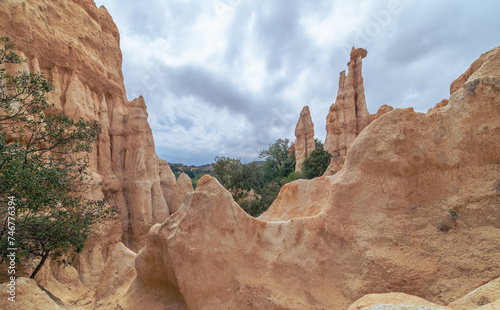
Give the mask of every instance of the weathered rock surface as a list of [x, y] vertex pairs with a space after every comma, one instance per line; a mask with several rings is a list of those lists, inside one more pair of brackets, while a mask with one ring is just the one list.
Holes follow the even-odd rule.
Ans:
[[59, 300], [57, 302], [50, 298], [48, 294], [41, 289], [33, 279], [21, 277], [16, 279], [15, 292], [15, 302], [12, 302], [7, 299], [12, 296], [7, 292], [11, 289], [9, 283], [4, 283], [0, 284], [0, 308], [4, 310], [35, 309], [52, 309], [59, 310], [68, 309], [66, 310], [77, 309], [66, 305]]
[[449, 100], [447, 99], [443, 99], [441, 102], [437, 103], [434, 107], [429, 109], [428, 112], [430, 112], [435, 111], [444, 107], [449, 103]]
[[[411, 109], [395, 110], [374, 121], [362, 131], [348, 150], [344, 167], [334, 176], [317, 178], [309, 181], [300, 180], [285, 186], [274, 204], [259, 220], [245, 214], [216, 180], [207, 176], [200, 180], [191, 200], [151, 232], [146, 246], [136, 257], [137, 276], [146, 284], [137, 296], [154, 294], [180, 300], [179, 293], [189, 309], [239, 308], [243, 309], [346, 309], [355, 301], [368, 293], [388, 293], [396, 291], [422, 298], [439, 305], [445, 305], [463, 296], [477, 287], [498, 277], [500, 265], [493, 263], [500, 260], [500, 85], [500, 70], [490, 70], [500, 65], [500, 53], [498, 47], [493, 54], [450, 99], [448, 105], [427, 114], [416, 113]], [[425, 305], [415, 305], [407, 309], [425, 309]]]
[[[465, 72], [450, 85], [450, 95], [452, 95], [462, 87], [481, 67], [493, 57], [494, 57], [496, 53], [496, 49], [495, 49], [481, 55]], [[492, 73], [500, 69], [498, 66], [492, 66], [488, 69]]]
[[[367, 56], [367, 51], [361, 48], [355, 49], [354, 47], [351, 51], [350, 60], [348, 64], [349, 70], [348, 75], [343, 70], [340, 74], [338, 93], [335, 103], [331, 105], [327, 118], [326, 127], [327, 134], [325, 140], [324, 149], [337, 158], [341, 158], [345, 156], [348, 149], [355, 139], [364, 128], [375, 119], [394, 109], [387, 105], [382, 106], [376, 114], [372, 115], [368, 112], [365, 98], [362, 74], [362, 59]], [[341, 167], [338, 161], [328, 169], [325, 175], [332, 175], [339, 171]]]
[[339, 86], [336, 102], [330, 107], [330, 111], [327, 117], [327, 122], [326, 127], [327, 135], [325, 141], [325, 150], [331, 153], [331, 154], [345, 156], [346, 150], [354, 140], [361, 130], [368, 125], [370, 116], [366, 106], [366, 102], [364, 93], [363, 80], [361, 72], [362, 68], [362, 60], [367, 54], [366, 50], [359, 48], [357, 49], [353, 48], [351, 52], [351, 58], [348, 64], [349, 70], [347, 77], [344, 70], [340, 73]]
[[113, 296], [135, 278], [134, 256], [125, 247], [137, 252], [144, 246], [147, 233], [154, 224], [162, 222], [170, 215], [164, 192], [168, 171], [160, 176], [160, 161], [156, 154], [151, 130], [147, 120], [148, 115], [143, 97], [127, 101], [121, 68], [122, 57], [120, 49], [118, 29], [104, 6], [98, 9], [93, 0], [47, 1], [37, 0], [31, 1], [7, 0], [0, 2], [0, 36], [7, 36], [15, 43], [18, 53], [27, 60], [22, 69], [31, 72], [41, 72], [53, 80], [54, 90], [48, 94], [49, 101], [54, 103], [57, 114], [62, 112], [72, 117], [100, 121], [102, 132], [95, 143], [94, 151], [89, 158], [90, 173], [94, 179], [90, 189], [89, 198], [100, 199], [106, 195], [110, 196], [110, 203], [120, 208], [122, 218], [117, 222], [104, 224], [96, 228], [74, 267], [61, 268], [47, 263], [37, 277], [37, 281], [66, 302], [73, 305], [93, 307], [96, 301]]
[[302, 110], [298, 121], [296, 126], [295, 131], [296, 140], [294, 146], [295, 150], [296, 166], [295, 170], [299, 172], [302, 170], [302, 164], [305, 159], [315, 150], [314, 131], [314, 124], [313, 124], [308, 106], [305, 106]]
[[500, 278], [498, 278], [478, 288], [461, 298], [448, 305], [454, 310], [495, 309], [500, 309]]
[[167, 202], [171, 214], [177, 211], [180, 207], [185, 201], [188, 196], [188, 194], [194, 191], [191, 179], [187, 174], [183, 173], [179, 176], [178, 180], [176, 180], [175, 176], [167, 162], [161, 159], [160, 164], [160, 173], [161, 185], [163, 192], [164, 197]]
[[334, 184], [335, 178], [319, 178], [316, 182], [312, 182], [302, 179], [286, 184], [282, 188], [277, 198], [265, 213], [258, 217], [260, 220], [269, 221], [286, 221], [296, 218], [312, 216], [319, 214], [327, 208], [330, 202], [330, 197], [324, 193], [325, 188], [329, 188]]
[[425, 299], [401, 293], [388, 293], [386, 294], [370, 294], [363, 297], [350, 306], [348, 310], [449, 310], [450, 308], [442, 306], [426, 301]]
[[373, 310], [377, 309], [426, 310], [438, 309], [465, 310], [496, 309], [500, 309], [500, 277], [476, 289], [459, 299], [449, 304], [445, 307], [431, 303], [421, 298], [401, 293], [371, 294], [366, 295], [350, 306], [348, 310]]
[[[93, 198], [99, 199], [106, 195], [114, 195], [110, 202], [122, 208], [123, 243], [137, 252], [144, 244], [146, 233], [153, 224], [164, 221], [170, 213], [160, 185], [159, 166], [151, 130], [147, 121], [147, 112], [143, 97], [129, 101], [126, 98], [121, 67], [122, 58], [119, 46], [119, 33], [110, 15], [104, 7], [98, 9], [92, 0], [53, 1], [29, 1], [10, 0], [0, 2], [0, 35], [9, 37], [29, 62], [25, 69], [32, 71], [40, 71], [53, 80], [55, 90], [48, 94], [50, 101], [55, 103], [56, 108], [68, 115], [76, 118], [81, 117], [90, 120], [98, 120], [102, 125], [102, 132], [95, 145], [94, 151], [90, 157], [90, 165], [95, 181], [92, 194]], [[96, 185], [101, 181], [105, 184], [102, 188]]]
[[185, 201], [188, 196], [188, 194], [194, 191], [192, 184], [191, 178], [185, 173], [181, 173], [176, 183], [174, 188], [173, 195], [170, 195], [169, 200], [172, 203], [169, 206], [172, 213], [176, 212], [181, 206]]

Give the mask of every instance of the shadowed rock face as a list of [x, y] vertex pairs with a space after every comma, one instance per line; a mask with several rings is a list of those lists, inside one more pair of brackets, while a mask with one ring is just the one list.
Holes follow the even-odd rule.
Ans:
[[314, 127], [308, 106], [305, 106], [302, 110], [298, 121], [296, 126], [295, 133], [296, 139], [295, 144], [295, 148], [296, 166], [295, 170], [299, 172], [302, 170], [302, 164], [305, 159], [315, 150], [314, 131]]
[[[362, 131], [348, 150], [344, 167], [334, 176], [299, 181], [285, 185], [273, 206], [258, 220], [245, 214], [216, 180], [207, 176], [201, 179], [190, 203], [185, 205], [152, 233], [155, 241], [147, 244], [135, 259], [138, 275], [146, 284], [150, 278], [161, 284], [154, 288], [166, 293], [170, 291], [180, 292], [189, 309], [237, 308], [242, 309], [346, 309], [357, 299], [368, 293], [386, 293], [397, 291], [421, 297], [439, 305], [432, 306], [437, 309], [500, 275], [500, 266], [494, 263], [500, 259], [500, 131], [500, 70], [490, 70], [500, 65], [500, 53], [498, 48], [491, 52], [491, 57], [451, 96], [448, 105], [425, 114], [415, 112], [411, 109], [398, 109], [378, 119]], [[162, 263], [155, 269], [143, 262], [155, 262], [154, 257], [162, 257]], [[411, 304], [419, 303], [417, 298], [404, 297]], [[386, 299], [389, 304], [399, 301], [391, 298]]]

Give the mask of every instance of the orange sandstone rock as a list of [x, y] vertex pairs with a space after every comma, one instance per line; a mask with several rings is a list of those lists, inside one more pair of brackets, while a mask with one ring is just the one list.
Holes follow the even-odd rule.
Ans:
[[384, 114], [393, 110], [393, 108], [387, 105], [382, 106], [375, 115], [370, 115], [367, 109], [362, 76], [362, 59], [367, 56], [367, 50], [360, 48], [357, 49], [353, 48], [351, 52], [351, 58], [348, 64], [349, 70], [347, 77], [344, 70], [340, 74], [339, 85], [337, 97], [335, 103], [331, 105], [327, 118], [326, 128], [327, 134], [325, 140], [325, 149], [336, 158], [325, 173], [325, 175], [333, 175], [343, 166], [339, 164], [345, 156], [348, 149], [363, 129], [370, 123]]
[[[89, 198], [100, 199], [109, 194], [111, 204], [117, 205], [121, 211], [121, 221], [108, 223], [96, 228], [74, 266], [63, 269], [47, 264], [36, 279], [66, 302], [80, 305], [86, 303], [96, 307], [95, 300], [107, 298], [115, 294], [115, 290], [130, 285], [127, 281], [135, 278], [129, 267], [133, 266], [134, 256], [125, 247], [137, 252], [144, 246], [148, 232], [154, 224], [162, 222], [170, 215], [160, 174], [160, 162], [156, 154], [151, 129], [147, 121], [148, 113], [142, 96], [131, 101], [127, 100], [121, 68], [122, 56], [119, 45], [120, 38], [118, 30], [107, 10], [103, 7], [98, 9], [93, 0], [47, 1], [28, 1], [11, 0], [0, 2], [0, 36], [7, 36], [15, 43], [18, 53], [27, 60], [22, 69], [32, 72], [40, 71], [53, 80], [54, 90], [48, 94], [48, 98], [55, 106], [54, 113], [64, 113], [75, 118], [83, 117], [88, 120], [99, 120], [102, 131], [95, 143], [93, 152], [89, 157], [90, 172], [94, 180], [89, 186]], [[90, 303], [98, 287], [102, 292]]]
[[[97, 139], [89, 164], [94, 177], [93, 198], [99, 199], [106, 195], [112, 195], [111, 203], [118, 205], [122, 212], [123, 243], [137, 252], [144, 245], [146, 233], [153, 224], [164, 221], [169, 214], [160, 183], [158, 159], [155, 152], [152, 134], [147, 118], [146, 106], [142, 97], [127, 101], [121, 68], [122, 57], [119, 45], [119, 31], [104, 6], [98, 9], [92, 0], [55, 1], [11, 1], [0, 2], [0, 35], [9, 37], [28, 61], [25, 68], [31, 72], [40, 71], [53, 80], [54, 90], [48, 94], [51, 101], [59, 111], [76, 118], [81, 117], [90, 120], [98, 120], [102, 125], [102, 133]], [[101, 180], [104, 187], [97, 186]]]
[[309, 108], [307, 105], [302, 110], [298, 121], [296, 126], [295, 131], [296, 140], [294, 146], [296, 162], [296, 166], [295, 170], [299, 172], [302, 170], [302, 164], [305, 159], [315, 150], [314, 131], [314, 125], [311, 118]]

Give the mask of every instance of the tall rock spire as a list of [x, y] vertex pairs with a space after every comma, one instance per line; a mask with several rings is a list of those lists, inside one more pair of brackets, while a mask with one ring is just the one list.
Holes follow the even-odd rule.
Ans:
[[335, 103], [331, 105], [326, 123], [326, 129], [327, 133], [324, 145], [325, 150], [334, 156], [333, 160], [324, 175], [330, 175], [336, 173], [343, 165], [343, 159], [346, 155], [348, 149], [362, 130], [367, 126], [375, 119], [394, 109], [388, 105], [383, 105], [376, 114], [372, 115], [368, 112], [364, 91], [362, 72], [362, 59], [367, 56], [367, 50], [353, 47], [351, 51], [350, 60], [347, 64], [349, 69], [347, 76], [344, 70], [340, 74], [339, 85], [338, 92]]
[[305, 159], [313, 152], [315, 148], [314, 133], [314, 125], [311, 118], [309, 108], [308, 106], [305, 106], [300, 113], [300, 117], [297, 123], [295, 131], [296, 140], [295, 145], [296, 171], [300, 172], [302, 168], [302, 164]]
[[327, 117], [326, 129], [327, 133], [325, 144], [325, 150], [334, 155], [341, 156], [345, 156], [347, 149], [362, 129], [368, 125], [370, 121], [370, 115], [366, 106], [366, 101], [364, 93], [363, 80], [361, 72], [362, 68], [362, 60], [367, 54], [367, 50], [360, 48], [357, 49], [353, 48], [351, 52], [351, 58], [348, 63], [349, 71], [346, 78], [345, 70], [340, 74], [339, 87], [336, 102], [330, 107], [330, 111]]

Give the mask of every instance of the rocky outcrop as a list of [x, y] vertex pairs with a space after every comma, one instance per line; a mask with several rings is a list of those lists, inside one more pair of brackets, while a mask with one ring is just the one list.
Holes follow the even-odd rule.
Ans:
[[[475, 61], [473, 63], [465, 72], [450, 85], [450, 96], [457, 91], [472, 77], [474, 78], [475, 73], [487, 62], [496, 55], [495, 50], [493, 50], [483, 54]], [[492, 72], [499, 70], [499, 67], [493, 67], [489, 69]]]
[[363, 80], [361, 72], [362, 66], [362, 60], [367, 54], [366, 50], [360, 48], [356, 49], [353, 48], [351, 52], [351, 60], [348, 62], [349, 72], [346, 78], [345, 70], [340, 73], [339, 85], [337, 98], [334, 104], [330, 107], [330, 111], [327, 117], [327, 122], [326, 127], [327, 135], [325, 141], [325, 150], [332, 154], [336, 155], [345, 156], [346, 150], [354, 140], [359, 133], [369, 122], [369, 116], [364, 93]]
[[500, 179], [500, 70], [490, 70], [500, 65], [500, 52], [498, 47], [493, 54], [450, 99], [445, 107], [424, 114], [408, 109], [398, 109], [374, 121], [360, 133], [347, 152], [344, 167], [337, 174], [308, 181], [300, 180], [285, 186], [274, 204], [260, 219], [251, 218], [234, 202], [231, 195], [213, 178], [206, 176], [200, 180], [191, 200], [151, 232], [145, 247], [136, 258], [137, 277], [146, 285], [134, 292], [139, 296], [163, 296], [172, 300], [183, 300], [189, 309], [239, 308], [246, 309], [346, 309], [355, 301], [369, 293], [388, 293], [397, 291], [422, 298], [436, 304], [438, 309], [497, 277], [500, 272], [500, 266], [493, 263], [500, 260]]
[[449, 100], [447, 99], [443, 99], [441, 102], [437, 103], [434, 107], [429, 109], [428, 112], [430, 112], [438, 110], [446, 106], [447, 104], [448, 106]]
[[347, 150], [362, 130], [375, 119], [394, 109], [386, 105], [382, 106], [376, 114], [372, 115], [368, 112], [365, 98], [362, 74], [362, 59], [367, 56], [367, 50], [360, 48], [356, 49], [353, 47], [348, 65], [349, 69], [347, 76], [344, 70], [340, 74], [339, 85], [337, 97], [335, 103], [331, 105], [327, 118], [326, 127], [327, 134], [325, 139], [324, 148], [337, 159], [333, 166], [328, 169], [327, 175], [332, 175], [340, 169], [339, 160], [346, 155]]
[[488, 309], [492, 310], [496, 309], [500, 309], [500, 278], [498, 278], [474, 290], [468, 294], [457, 300], [449, 304], [449, 307], [455, 310], [472, 310], [476, 309], [479, 310]]
[[37, 281], [66, 302], [80, 306], [88, 304], [93, 305], [95, 301], [108, 298], [123, 287], [129, 287], [129, 280], [134, 279], [135, 273], [134, 261], [135, 255], [145, 244], [147, 232], [156, 223], [162, 222], [171, 214], [165, 198], [168, 193], [164, 183], [168, 181], [168, 165], [162, 167], [156, 153], [151, 129], [147, 121], [148, 113], [142, 96], [131, 101], [127, 100], [121, 68], [122, 57], [120, 49], [118, 29], [104, 6], [98, 9], [93, 0], [47, 1], [31, 1], [9, 0], [0, 2], [0, 36], [7, 36], [13, 41], [20, 56], [27, 59], [27, 63], [22, 65], [22, 69], [31, 72], [41, 72], [53, 81], [54, 90], [48, 93], [49, 102], [55, 103], [54, 113], [64, 113], [72, 117], [100, 121], [102, 132], [95, 143], [93, 152], [89, 157], [89, 169], [93, 178], [88, 198], [100, 199], [107, 195], [111, 204], [118, 206], [121, 212], [119, 221], [107, 223], [96, 227], [73, 267], [62, 268], [47, 263], [37, 277]]
[[66, 310], [77, 309], [66, 305], [55, 297], [51, 298], [42, 288], [38, 286], [36, 282], [32, 279], [22, 277], [17, 278], [15, 286], [13, 290], [15, 294], [14, 302], [7, 299], [13, 297], [9, 294], [11, 285], [8, 283], [4, 283], [0, 284], [0, 305], [1, 309], [7, 310], [30, 309], [43, 309]]
[[296, 166], [295, 170], [299, 173], [302, 169], [302, 164], [305, 159], [315, 150], [314, 131], [314, 124], [313, 124], [308, 106], [305, 106], [302, 110], [298, 121], [296, 126], [295, 131], [296, 140], [294, 145], [296, 162]]
[[360, 299], [350, 306], [348, 310], [378, 310], [385, 309], [418, 310], [470, 310], [482, 310], [487, 309], [494, 310], [500, 308], [500, 277], [476, 289], [457, 300], [445, 306], [435, 304], [418, 297], [400, 293], [370, 294], [364, 296]]
[[429, 302], [422, 298], [401, 293], [389, 293], [385, 294], [370, 294], [363, 297], [350, 306], [347, 310], [381, 310], [385, 309], [398, 310], [450, 310], [452, 309]]
[[[144, 245], [146, 233], [153, 224], [164, 221], [169, 214], [160, 183], [160, 173], [151, 130], [147, 120], [146, 106], [142, 97], [129, 101], [126, 98], [121, 67], [122, 56], [119, 46], [119, 32], [105, 7], [97, 8], [92, 0], [53, 1], [20, 1], [10, 0], [0, 2], [0, 35], [9, 37], [28, 61], [26, 69], [32, 72], [40, 71], [53, 80], [54, 90], [49, 93], [49, 99], [59, 111], [76, 118], [81, 117], [90, 120], [98, 120], [102, 125], [102, 133], [97, 140], [89, 163], [94, 179], [92, 197], [98, 199], [108, 194], [112, 197], [110, 202], [119, 206], [122, 212], [122, 242], [136, 252]], [[104, 186], [97, 186], [101, 180]]]
[[181, 173], [177, 181], [174, 174], [166, 161], [162, 160], [160, 164], [160, 172], [161, 184], [163, 192], [164, 197], [167, 202], [171, 214], [177, 211], [184, 202], [189, 195], [188, 194], [194, 191], [191, 179], [187, 174]]

